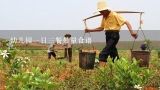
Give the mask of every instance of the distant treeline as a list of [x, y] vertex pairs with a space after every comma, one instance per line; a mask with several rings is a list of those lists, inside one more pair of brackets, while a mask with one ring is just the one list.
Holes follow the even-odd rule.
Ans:
[[[105, 46], [105, 42], [94, 42], [91, 44], [75, 44], [73, 45], [73, 49], [78, 49], [76, 50], [84, 48], [85, 49], [91, 49], [95, 48], [93, 49], [98, 49], [100, 50], [104, 48]], [[17, 43], [16, 48], [21, 49], [27, 49], [44, 50], [48, 48], [48, 44], [39, 44], [41, 43], [37, 44], [39, 43], [34, 44], [36, 43], [32, 43], [30, 44], [18, 44]], [[119, 41], [117, 45], [117, 48], [120, 50], [130, 50], [132, 48], [133, 42], [134, 41]], [[160, 51], [160, 41], [151, 41], [149, 47], [154, 50], [157, 49], [159, 49]], [[142, 41], [135, 41], [134, 48], [132, 49], [140, 49], [141, 44], [145, 43]], [[63, 46], [61, 45], [57, 45], [59, 49], [63, 49]], [[0, 42], [0, 48], [3, 48], [2, 44]]]

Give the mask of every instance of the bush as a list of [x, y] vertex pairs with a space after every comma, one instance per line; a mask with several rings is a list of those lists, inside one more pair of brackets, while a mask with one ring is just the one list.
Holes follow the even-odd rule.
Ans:
[[69, 72], [73, 74], [62, 82], [61, 89], [59, 90], [95, 90], [95, 86], [93, 76], [92, 78], [92, 73], [87, 71], [84, 71], [80, 69], [74, 69], [76, 68], [73, 69], [72, 67], [73, 72]]
[[29, 71], [23, 72], [16, 74], [12, 74], [12, 76], [7, 79], [9, 79], [7, 83], [7, 90], [52, 90], [57, 88], [58, 84], [54, 83], [53, 78], [50, 73], [50, 70], [48, 70], [42, 73], [40, 69], [38, 67], [36, 68], [32, 68], [32, 70], [30, 73]]
[[150, 75], [150, 70], [146, 68], [140, 67], [139, 66], [137, 61], [135, 60], [134, 59], [132, 63], [131, 60], [128, 60], [124, 58], [120, 58], [122, 59], [116, 61], [115, 63], [109, 62], [107, 63], [107, 67], [100, 69], [97, 74], [95, 78], [96, 78], [96, 83], [97, 81], [100, 90], [102, 89], [103, 90], [128, 90], [135, 89], [135, 86], [140, 86], [138, 85], [143, 86], [145, 84], [148, 79]]
[[139, 67], [138, 62], [135, 60], [134, 59], [131, 63], [130, 61], [123, 58], [121, 59], [114, 64], [114, 68], [116, 71], [114, 76], [115, 76], [118, 86], [118, 89], [121, 90], [125, 90], [133, 88], [137, 85], [143, 86], [143, 85], [148, 79], [150, 75], [150, 70], [146, 68], [142, 67]]
[[97, 85], [96, 86], [97, 89], [100, 90], [116, 90], [116, 82], [115, 84], [116, 78], [114, 78], [114, 77], [113, 63], [112, 62], [108, 62], [107, 66], [103, 68], [98, 68], [96, 74], [94, 78], [95, 78], [95, 81]]

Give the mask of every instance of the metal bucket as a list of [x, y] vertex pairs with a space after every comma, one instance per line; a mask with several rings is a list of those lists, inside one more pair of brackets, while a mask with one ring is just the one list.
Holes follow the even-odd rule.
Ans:
[[139, 62], [139, 66], [142, 67], [149, 67], [150, 51], [131, 51], [131, 58], [135, 58], [137, 60], [141, 60]]
[[95, 61], [96, 52], [92, 51], [88, 51], [87, 53], [87, 51], [83, 52], [81, 49], [79, 52], [79, 67], [83, 69], [94, 69], [94, 65]]

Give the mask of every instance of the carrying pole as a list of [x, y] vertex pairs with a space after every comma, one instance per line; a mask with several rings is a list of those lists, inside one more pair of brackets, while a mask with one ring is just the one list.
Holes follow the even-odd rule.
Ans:
[[[130, 14], [134, 13], [138, 13], [143, 14], [144, 12], [131, 11], [113, 11], [117, 13], [122, 13], [122, 14], [126, 13], [130, 13]], [[97, 17], [103, 15], [101, 14], [96, 14], [98, 15], [94, 15], [86, 18], [82, 21], [85, 21], [92, 18]]]

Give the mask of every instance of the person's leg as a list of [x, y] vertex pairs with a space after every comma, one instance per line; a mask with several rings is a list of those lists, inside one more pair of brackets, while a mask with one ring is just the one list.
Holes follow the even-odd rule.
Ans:
[[51, 53], [54, 58], [56, 59], [56, 55], [55, 52], [53, 52]]
[[114, 62], [115, 58], [117, 61], [119, 58], [118, 52], [116, 47], [115, 46], [112, 50], [110, 55], [112, 59], [113, 64]]
[[64, 58], [68, 57], [67, 56], [67, 48], [65, 48], [64, 53]]
[[99, 55], [99, 59], [100, 63], [98, 63], [102, 66], [104, 66], [104, 65], [107, 61], [108, 56], [110, 55], [112, 51], [111, 52], [114, 41], [113, 39], [109, 39], [107, 42], [107, 44], [104, 49], [103, 49]]
[[68, 48], [69, 61], [70, 63], [72, 60], [72, 48]]
[[105, 65], [107, 61], [108, 56], [110, 55], [111, 49], [113, 42], [111, 39], [111, 35], [110, 32], [107, 32], [105, 33], [106, 37], [106, 45], [102, 51], [100, 52], [99, 57], [99, 65], [101, 66], [105, 66]]
[[119, 37], [119, 32], [116, 32], [112, 33], [112, 38], [114, 42], [113, 41], [112, 49], [110, 55], [112, 59], [113, 64], [115, 59], [119, 59], [118, 51], [116, 47], [117, 44], [119, 40], [120, 36]]
[[48, 55], [48, 59], [51, 59], [51, 52], [49, 52]]
[[99, 65], [103, 67], [105, 66], [107, 61], [105, 60], [109, 57], [108, 56], [105, 50], [107, 47], [106, 45], [101, 52], [99, 54]]

